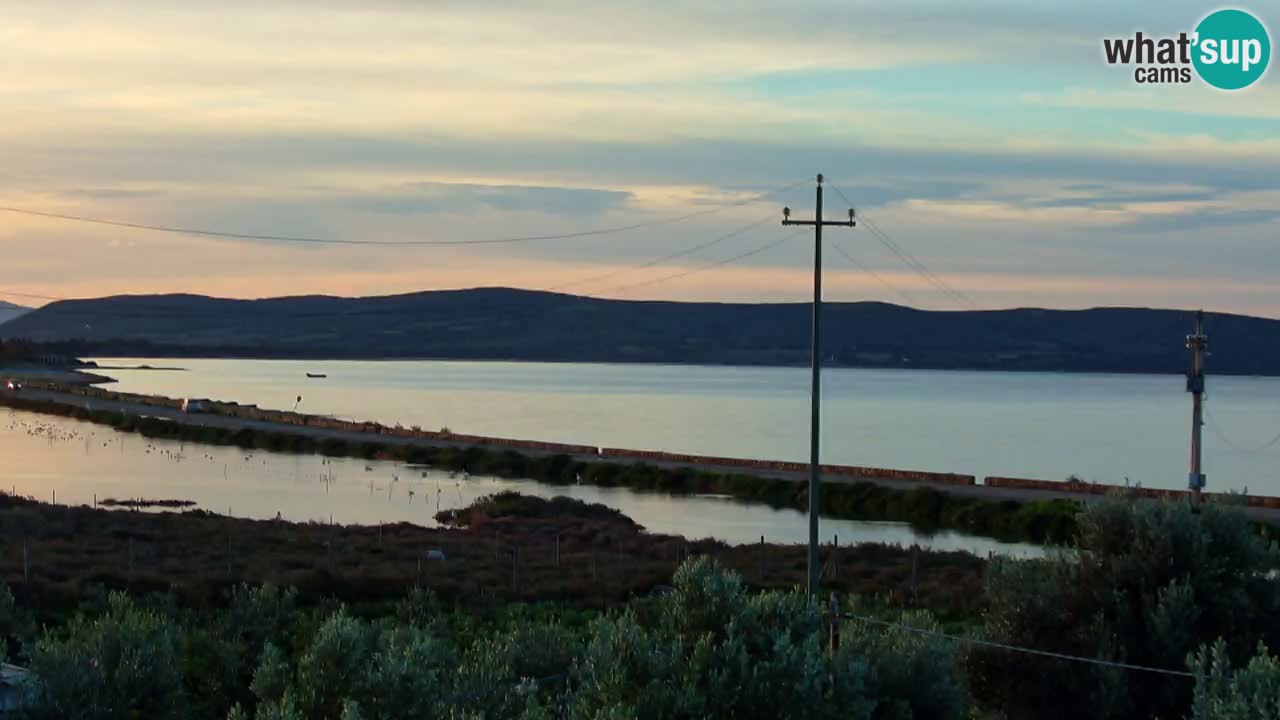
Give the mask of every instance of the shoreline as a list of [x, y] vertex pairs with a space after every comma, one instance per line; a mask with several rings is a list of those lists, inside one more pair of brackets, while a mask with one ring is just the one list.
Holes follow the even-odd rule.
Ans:
[[[99, 365], [95, 363], [92, 367], [96, 370], [111, 371], [127, 370], [130, 371], [148, 371], [171, 372], [189, 372], [189, 368], [142, 365], [136, 366], [119, 366]], [[113, 378], [107, 378], [112, 382], [119, 382]]]
[[[362, 357], [319, 355], [309, 356], [228, 354], [222, 355], [171, 353], [158, 352], [147, 356], [106, 353], [84, 353], [85, 358], [193, 360], [254, 361], [273, 362], [371, 362], [378, 363], [413, 362], [566, 365], [632, 366], [637, 365], [676, 368], [695, 367], [715, 369], [723, 368], [793, 370], [810, 368], [808, 364], [728, 363], [661, 361], [624, 361], [486, 357], [423, 356], [380, 356]], [[838, 364], [824, 364], [824, 370], [913, 371], [950, 373], [1007, 373], [1053, 375], [1182, 377], [1185, 373], [1172, 371], [1164, 372], [1153, 370], [1109, 370], [982, 367], [940, 366], [904, 364], [893, 365], [875, 364]], [[1265, 374], [1219, 371], [1214, 374], [1229, 377], [1280, 378], [1280, 373]], [[108, 369], [140, 369], [136, 368], [103, 368]]]
[[85, 367], [96, 370], [113, 368], [100, 368], [90, 365], [83, 365], [71, 367], [60, 367], [33, 365], [19, 365], [6, 367], [0, 366], [0, 378], [11, 378], [27, 385], [38, 383], [56, 383], [71, 386], [88, 386], [112, 384], [118, 382], [115, 378], [86, 371]]
[[[412, 430], [265, 411], [249, 406], [211, 403], [212, 412], [183, 414], [180, 400], [115, 393], [92, 387], [29, 388], [17, 393], [0, 393], [0, 406], [92, 422], [149, 437], [280, 452], [389, 460], [513, 479], [529, 479], [555, 485], [584, 484], [674, 495], [719, 494], [774, 507], [804, 510], [807, 506], [807, 485], [802, 474], [777, 467], [708, 465], [674, 459], [658, 460], [598, 454], [599, 447], [570, 453], [560, 444], [505, 441], [452, 434], [427, 438]], [[825, 467], [821, 513], [836, 519], [903, 522], [922, 532], [949, 530], [1010, 542], [1063, 543], [1074, 528], [1075, 502], [1017, 490], [997, 490], [994, 497], [981, 486], [940, 484], [888, 478], [865, 479], [831, 472], [834, 466]], [[261, 419], [287, 414], [291, 423]], [[215, 411], [255, 416], [250, 418]]]
[[[720, 494], [739, 500], [804, 510], [807, 506], [806, 464], [594, 447], [426, 431], [281, 411], [266, 411], [251, 405], [207, 401], [202, 412], [184, 413], [180, 399], [110, 392], [97, 387], [38, 384], [17, 393], [0, 394], [0, 405], [94, 422], [152, 437], [298, 453], [394, 460], [516, 479], [531, 479], [554, 484], [583, 483], [605, 487], [620, 486], [675, 495]], [[1079, 505], [1118, 491], [1149, 498], [1178, 498], [1186, 492], [1010, 478], [987, 478], [979, 485], [974, 476], [833, 465], [823, 465], [822, 513], [838, 519], [905, 522], [920, 530], [951, 530], [1008, 541], [1053, 544], [1069, 537]], [[1280, 498], [1248, 497], [1246, 511], [1254, 521], [1280, 526]], [[1208, 496], [1244, 505], [1244, 497]]]

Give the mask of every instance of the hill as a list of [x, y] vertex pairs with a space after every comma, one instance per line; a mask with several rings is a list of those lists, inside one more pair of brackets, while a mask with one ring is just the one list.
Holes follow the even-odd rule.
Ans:
[[0, 301], [0, 325], [18, 317], [30, 311], [28, 308]]
[[[60, 352], [165, 356], [243, 356], [319, 358], [426, 358], [773, 365], [804, 365], [809, 361], [810, 305], [621, 301], [498, 287], [361, 298], [313, 296], [238, 301], [190, 295], [126, 296], [55, 302], [0, 326], [0, 337], [57, 343]], [[1139, 308], [1068, 310], [922, 311], [887, 303], [828, 303], [824, 317], [824, 354], [829, 364], [851, 366], [1119, 372], [1182, 372], [1186, 365], [1185, 337], [1193, 322], [1189, 311]], [[1280, 374], [1280, 320], [1212, 313], [1206, 321], [1212, 344], [1212, 373]]]

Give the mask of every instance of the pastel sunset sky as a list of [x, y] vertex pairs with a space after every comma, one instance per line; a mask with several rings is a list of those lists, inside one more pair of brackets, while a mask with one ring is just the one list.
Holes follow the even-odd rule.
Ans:
[[[894, 240], [979, 307], [1136, 305], [1204, 308], [1280, 317], [1280, 81], [1274, 68], [1253, 88], [1228, 94], [1201, 84], [1145, 86], [1103, 60], [1102, 38], [1188, 31], [1216, 5], [1181, 0], [1142, 2], [755, 0], [720, 3], [543, 0], [532, 2], [223, 0], [218, 2], [6, 2], [0, 29], [0, 205], [132, 222], [260, 234], [385, 241], [470, 240], [566, 233], [714, 212], [628, 231], [535, 242], [429, 246], [348, 246], [220, 239], [99, 226], [0, 211], [0, 299], [38, 306], [42, 300], [8, 293], [70, 297], [125, 293], [184, 292], [243, 297], [309, 294], [365, 295], [477, 286], [555, 288], [607, 297], [802, 302], [809, 294], [812, 241], [803, 235], [716, 269], [661, 280], [783, 239], [781, 206], [812, 214], [812, 175], [826, 173], [829, 216], [846, 213], [836, 187]], [[827, 258], [829, 300], [886, 300], [939, 309], [963, 306], [907, 267], [867, 229], [828, 230], [828, 240], [880, 275], [877, 280], [832, 251]], [[639, 269], [634, 267], [758, 222], [706, 249]], [[1276, 32], [1280, 1], [1247, 6]]]

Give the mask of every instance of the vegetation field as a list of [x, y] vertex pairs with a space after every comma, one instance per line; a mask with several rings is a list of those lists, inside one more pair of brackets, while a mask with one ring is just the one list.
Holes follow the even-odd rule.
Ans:
[[[239, 519], [202, 511], [142, 512], [57, 506], [0, 493], [0, 577], [20, 599], [54, 620], [73, 609], [88, 594], [121, 589], [132, 593], [171, 592], [195, 608], [217, 603], [227, 589], [243, 582], [294, 587], [306, 603], [330, 597], [357, 604], [395, 600], [412, 587], [427, 588], [443, 599], [476, 608], [511, 602], [557, 601], [584, 608], [608, 608], [668, 583], [676, 567], [689, 556], [709, 556], [740, 573], [749, 587], [785, 589], [805, 582], [806, 549], [791, 545], [730, 546], [714, 541], [649, 534], [617, 511], [563, 497], [551, 501], [506, 492], [478, 502], [455, 517], [441, 516], [456, 527], [429, 528], [403, 523], [370, 527]], [[963, 552], [934, 552], [871, 544], [824, 549], [824, 581], [831, 589], [877, 597], [888, 603], [931, 606], [950, 615], [970, 615], [979, 608], [984, 560]]]
[[1280, 642], [1280, 552], [1234, 507], [1109, 499], [1082, 509], [1069, 550], [1036, 560], [991, 559], [868, 546], [826, 552], [823, 596], [816, 603], [792, 587], [802, 572], [801, 548], [733, 548], [645, 534], [614, 510], [562, 498], [548, 501], [507, 494], [484, 499], [449, 520], [456, 528], [346, 528], [237, 520], [196, 511], [155, 513], [58, 507], [12, 497], [0, 497], [0, 632], [9, 660], [31, 668], [32, 678], [15, 691], [29, 720], [135, 718], [221, 720], [407, 720], [421, 718], [747, 718], [964, 719], [1173, 718], [1208, 720], [1280, 718], [1280, 663], [1266, 650]]

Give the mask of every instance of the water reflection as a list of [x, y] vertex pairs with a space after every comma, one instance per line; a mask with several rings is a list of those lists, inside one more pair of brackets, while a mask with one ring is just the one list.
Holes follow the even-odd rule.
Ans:
[[[105, 365], [180, 365], [189, 371], [110, 370], [121, 391], [219, 398], [288, 410], [301, 394], [303, 411], [505, 437], [803, 462], [808, 460], [808, 369], [799, 368], [724, 367], [437, 361], [116, 360], [99, 360]], [[1180, 489], [1186, 484], [1185, 456], [1189, 404], [1181, 376], [923, 371], [832, 368], [823, 373], [823, 459], [828, 462], [907, 469], [1062, 480], [1072, 474], [1090, 481]], [[1214, 377], [1210, 380], [1214, 423], [1203, 439], [1211, 488], [1280, 495], [1280, 467], [1269, 454], [1240, 452], [1225, 441], [1246, 449], [1265, 443], [1280, 425], [1280, 378]], [[326, 373], [327, 379], [307, 379], [305, 372]]]
[[[203, 509], [265, 520], [279, 515], [287, 520], [370, 524], [403, 521], [434, 527], [434, 513], [466, 506], [478, 497], [508, 489], [544, 497], [564, 495], [617, 508], [653, 532], [677, 534], [693, 538], [714, 537], [732, 543], [770, 542], [797, 543], [807, 540], [807, 517], [798, 511], [773, 509], [713, 496], [678, 497], [588, 486], [553, 486], [531, 481], [455, 475], [445, 471], [391, 462], [274, 453], [155, 440], [73, 420], [7, 410], [0, 415], [0, 452], [6, 472], [2, 481], [17, 493], [67, 504], [89, 504], [109, 497], [193, 500]], [[1039, 554], [1038, 548], [943, 532], [926, 538], [903, 524], [823, 519], [823, 541], [919, 544], [927, 547], [1023, 555]]]

